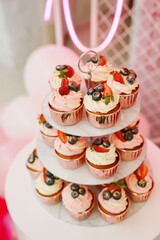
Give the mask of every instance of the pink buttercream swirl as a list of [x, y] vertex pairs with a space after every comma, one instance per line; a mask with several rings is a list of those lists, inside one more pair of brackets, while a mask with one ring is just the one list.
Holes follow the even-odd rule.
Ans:
[[84, 212], [91, 207], [91, 202], [92, 204], [93, 197], [91, 193], [86, 186], [82, 185], [79, 185], [80, 188], [84, 187], [83, 188], [85, 189], [85, 193], [84, 195], [80, 195], [76, 198], [73, 198], [71, 194], [72, 192], [71, 188], [69, 187], [73, 184], [71, 183], [70, 183], [63, 189], [62, 194], [62, 199], [63, 203], [68, 210], [72, 212], [78, 213], [82, 213]]
[[67, 141], [67, 143], [63, 143], [60, 139], [59, 137], [55, 139], [54, 147], [57, 152], [66, 156], [71, 156], [82, 153], [87, 146], [85, 139], [83, 137], [79, 138], [77, 142], [74, 144], [73, 145], [71, 144]]
[[58, 130], [57, 129], [53, 127], [51, 128], [47, 128], [45, 125], [45, 123], [41, 123], [40, 125], [39, 123], [39, 127], [41, 131], [41, 132], [48, 136], [58, 136]]
[[62, 111], [71, 111], [79, 107], [83, 98], [81, 91], [76, 92], [74, 91], [70, 91], [68, 95], [64, 95], [62, 96], [60, 95], [58, 89], [50, 94], [49, 101], [50, 105], [57, 110]]
[[124, 190], [122, 189], [121, 188], [121, 193], [122, 195], [120, 199], [119, 200], [115, 200], [112, 196], [109, 200], [105, 200], [103, 197], [103, 192], [106, 190], [108, 190], [108, 187], [107, 187], [103, 189], [102, 190], [99, 194], [98, 196], [98, 200], [102, 207], [106, 210], [111, 213], [117, 214], [123, 212], [127, 207], [128, 203], [126, 194]]
[[127, 141], [123, 142], [114, 134], [111, 135], [111, 142], [113, 142], [116, 146], [117, 148], [122, 149], [131, 149], [135, 147], [140, 146], [143, 142], [142, 136], [138, 133], [137, 134], [133, 134], [133, 139], [131, 141]]
[[152, 187], [152, 181], [151, 177], [147, 174], [145, 178], [144, 179], [146, 182], [146, 186], [144, 188], [140, 187], [137, 183], [138, 179], [136, 175], [136, 174], [133, 173], [131, 174], [125, 178], [125, 182], [126, 182], [128, 188], [133, 192], [141, 194], [143, 193], [147, 193]]

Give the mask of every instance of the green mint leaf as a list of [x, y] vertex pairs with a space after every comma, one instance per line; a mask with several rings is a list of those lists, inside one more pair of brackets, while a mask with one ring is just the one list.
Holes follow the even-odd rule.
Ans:
[[94, 150], [93, 143], [92, 145], [91, 143], [90, 148], [93, 152]]
[[114, 101], [114, 97], [115, 96], [111, 95], [111, 100]]
[[106, 105], [108, 105], [110, 101], [110, 98], [108, 97], [106, 97], [105, 102]]

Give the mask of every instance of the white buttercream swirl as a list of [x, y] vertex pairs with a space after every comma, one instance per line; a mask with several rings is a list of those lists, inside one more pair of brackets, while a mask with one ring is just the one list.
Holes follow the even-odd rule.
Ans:
[[123, 93], [127, 94], [131, 94], [131, 92], [137, 88], [139, 84], [137, 78], [133, 84], [128, 84], [130, 83], [126, 80], [127, 76], [122, 76], [124, 81], [124, 84], [122, 84], [113, 80], [112, 83], [113, 88], [120, 94]]

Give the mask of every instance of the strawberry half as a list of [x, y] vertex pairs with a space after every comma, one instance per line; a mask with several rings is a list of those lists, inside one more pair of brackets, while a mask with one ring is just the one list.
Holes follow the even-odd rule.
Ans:
[[61, 96], [66, 95], [68, 95], [70, 91], [69, 87], [67, 86], [61, 86], [59, 89], [59, 93]]
[[106, 58], [105, 60], [104, 56], [100, 55], [100, 57], [99, 64], [97, 64], [102, 66], [106, 64]]
[[148, 171], [148, 167], [146, 165], [142, 164], [135, 172], [136, 175], [139, 180], [142, 179], [144, 179], [147, 174]]
[[113, 95], [112, 89], [106, 84], [108, 83], [105, 83], [104, 86], [104, 90], [103, 94], [105, 97], [106, 94]]
[[126, 140], [125, 140], [123, 135], [121, 131], [116, 132], [114, 133], [118, 139], [122, 141], [122, 142], [126, 142]]
[[65, 133], [58, 130], [58, 136], [63, 143], [66, 143], [67, 141], [67, 137]]
[[113, 77], [114, 81], [118, 82], [122, 84], [124, 84], [124, 81], [122, 76], [121, 73], [117, 72], [115, 73], [114, 73]]
[[46, 173], [47, 169], [45, 168], [43, 168], [43, 175], [44, 181], [45, 181], [47, 177], [45, 173]]
[[70, 78], [74, 75], [74, 69], [70, 66], [69, 66], [64, 70], [69, 70], [65, 72], [65, 75]]
[[36, 149], [34, 149], [33, 154], [34, 156], [36, 153]]
[[109, 152], [109, 149], [106, 149], [102, 147], [95, 145], [93, 145], [94, 150], [97, 152], [101, 152], [101, 153], [105, 152]]
[[66, 85], [70, 82], [68, 81], [70, 80], [63, 78], [61, 82], [61, 86], [68, 86]]
[[43, 114], [40, 115], [40, 117], [39, 115], [37, 119], [39, 120], [39, 124], [45, 123], [46, 121]]

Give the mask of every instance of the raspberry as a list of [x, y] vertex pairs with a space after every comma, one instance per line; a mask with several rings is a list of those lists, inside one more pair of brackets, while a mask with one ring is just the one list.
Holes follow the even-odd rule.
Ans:
[[69, 87], [67, 86], [61, 86], [59, 89], [59, 93], [61, 96], [66, 95], [68, 95], [70, 91]]
[[74, 75], [74, 69], [70, 66], [69, 66], [64, 70], [68, 70], [69, 71], [65, 72], [65, 75], [70, 78]]
[[100, 57], [99, 64], [100, 65], [102, 66], [106, 64], [106, 58], [105, 60], [104, 56], [101, 55]]

